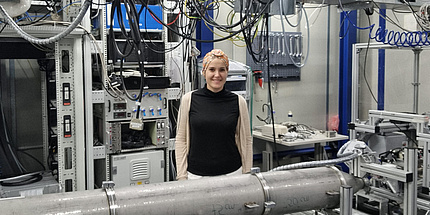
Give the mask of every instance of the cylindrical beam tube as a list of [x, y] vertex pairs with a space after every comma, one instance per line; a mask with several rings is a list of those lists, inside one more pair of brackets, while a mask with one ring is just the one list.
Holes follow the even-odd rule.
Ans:
[[351, 175], [342, 172], [335, 168], [322, 167], [320, 168], [315, 168], [292, 170], [281, 172], [282, 174], [275, 172], [266, 173], [264, 177], [270, 187], [270, 194], [272, 201], [276, 202], [276, 207], [272, 208], [271, 214], [283, 214], [325, 208], [334, 208], [339, 206], [339, 193], [341, 185], [348, 185], [352, 186], [355, 192], [364, 187], [364, 183], [362, 179], [355, 178]]
[[74, 192], [47, 194], [39, 196], [33, 196], [29, 197], [0, 199], [0, 207], [6, 209], [0, 213], [9, 215], [16, 214], [41, 214], [45, 215], [52, 214], [80, 214], [109, 215], [109, 203], [105, 191], [101, 189], [91, 190]]
[[[349, 185], [356, 191], [364, 187], [363, 180], [342, 172], [334, 168], [321, 167], [306, 169], [261, 173], [259, 177], [249, 174], [237, 176], [226, 176], [184, 181], [159, 183], [140, 186], [123, 187], [115, 189], [116, 205], [116, 214], [125, 215], [142, 214], [161, 215], [186, 214], [217, 215], [221, 214], [228, 215], [260, 215], [264, 213], [268, 193], [275, 204], [270, 210], [270, 214], [282, 214], [324, 208], [333, 208], [339, 206], [339, 190], [342, 185]], [[2, 208], [2, 214], [89, 214], [93, 215], [104, 214], [109, 214], [109, 202], [104, 190], [91, 190], [66, 193], [48, 194], [40, 196], [8, 200], [0, 200], [0, 208]], [[262, 186], [262, 177], [267, 186]]]

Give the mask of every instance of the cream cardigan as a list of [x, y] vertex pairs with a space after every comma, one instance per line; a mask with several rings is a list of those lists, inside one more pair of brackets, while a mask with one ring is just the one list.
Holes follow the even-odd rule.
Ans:
[[[187, 92], [182, 98], [178, 116], [177, 131], [175, 143], [175, 150], [177, 174], [177, 180], [187, 179], [188, 156], [190, 145], [189, 120], [189, 113], [191, 102], [191, 98], [192, 92]], [[253, 158], [253, 150], [252, 137], [250, 127], [250, 122], [248, 113], [247, 104], [245, 100], [242, 96], [238, 96], [239, 102], [239, 116], [237, 126], [236, 128], [235, 141], [241, 156], [242, 166], [242, 172], [245, 173], [249, 172], [252, 166]]]

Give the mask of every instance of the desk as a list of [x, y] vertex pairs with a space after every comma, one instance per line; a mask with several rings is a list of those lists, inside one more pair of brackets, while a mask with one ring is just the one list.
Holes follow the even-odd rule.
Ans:
[[[337, 134], [333, 137], [327, 137], [325, 133], [319, 133], [312, 136], [308, 139], [297, 139], [293, 141], [284, 141], [279, 138], [275, 139], [277, 144], [289, 147], [298, 146], [309, 145], [315, 147], [315, 160], [322, 160], [323, 149], [321, 144], [324, 143], [349, 139], [349, 136]], [[266, 141], [266, 151], [263, 152], [263, 164], [262, 171], [267, 171], [273, 168], [273, 137], [265, 136], [259, 131], [253, 131], [253, 137], [261, 140]]]

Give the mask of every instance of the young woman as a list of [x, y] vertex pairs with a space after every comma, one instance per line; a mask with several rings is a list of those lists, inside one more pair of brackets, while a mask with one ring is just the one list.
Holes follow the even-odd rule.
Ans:
[[178, 118], [177, 132], [175, 146], [177, 173], [177, 180], [191, 179], [195, 179], [207, 176], [213, 176], [245, 173], [249, 172], [252, 165], [253, 154], [252, 151], [252, 139], [248, 111], [246, 102], [244, 98], [225, 89], [224, 86], [227, 78], [229, 66], [229, 61], [224, 52], [218, 49], [215, 49], [206, 54], [203, 60], [203, 66], [202, 73], [205, 78], [207, 84], [202, 88], [185, 94], [182, 98]]

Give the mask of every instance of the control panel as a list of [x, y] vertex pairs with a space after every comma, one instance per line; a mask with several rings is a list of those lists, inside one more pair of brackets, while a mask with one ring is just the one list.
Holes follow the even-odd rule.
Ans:
[[129, 90], [128, 92], [133, 99], [125, 98], [116, 98], [106, 93], [105, 104], [105, 109], [106, 119], [108, 122], [115, 121], [126, 121], [136, 117], [138, 110], [139, 112], [139, 118], [145, 120], [147, 119], [164, 118], [168, 117], [168, 101], [167, 103], [168, 95], [168, 89], [150, 89], [142, 91], [142, 98], [140, 103], [140, 107], [138, 107], [139, 103], [138, 100], [139, 90]]
[[156, 138], [155, 143], [157, 145], [163, 145], [163, 146], [168, 143], [169, 135], [169, 131], [167, 125], [166, 119], [157, 119], [155, 123], [156, 123], [156, 127], [153, 129], [157, 129], [155, 131]]

